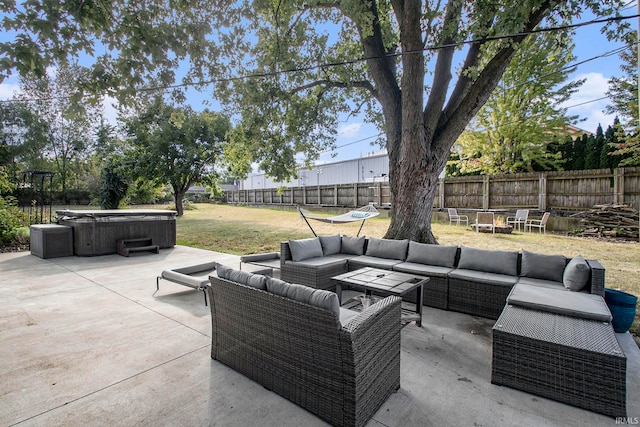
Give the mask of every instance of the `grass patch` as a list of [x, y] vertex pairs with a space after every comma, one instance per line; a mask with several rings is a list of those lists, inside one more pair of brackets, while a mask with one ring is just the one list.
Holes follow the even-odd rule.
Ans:
[[[228, 205], [197, 204], [193, 210], [185, 211], [185, 215], [177, 221], [177, 244], [239, 255], [275, 251], [279, 251], [282, 240], [314, 237], [307, 225], [294, 208], [288, 209], [244, 207]], [[563, 254], [569, 258], [581, 254], [587, 259], [597, 259], [606, 269], [606, 286], [640, 296], [640, 282], [636, 279], [640, 274], [640, 244], [636, 242], [616, 242], [554, 234], [525, 233], [516, 231], [511, 234], [500, 234], [476, 233], [463, 226], [450, 225], [446, 223], [433, 223], [433, 231], [440, 244], [473, 247], [477, 248], [521, 251], [522, 249], [545, 254]], [[309, 221], [318, 235], [336, 234], [356, 235], [361, 222], [334, 225], [313, 221]], [[360, 235], [383, 238], [391, 219], [382, 216], [367, 220]], [[640, 336], [640, 309], [631, 331]]]

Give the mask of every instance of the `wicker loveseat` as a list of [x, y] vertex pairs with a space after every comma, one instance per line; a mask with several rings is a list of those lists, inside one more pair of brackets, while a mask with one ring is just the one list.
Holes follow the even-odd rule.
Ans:
[[210, 277], [211, 284], [208, 289], [212, 319], [212, 357], [336, 426], [363, 426], [400, 385], [400, 298], [387, 297], [359, 313], [340, 308], [336, 293], [287, 283], [281, 280], [218, 266], [216, 275]]

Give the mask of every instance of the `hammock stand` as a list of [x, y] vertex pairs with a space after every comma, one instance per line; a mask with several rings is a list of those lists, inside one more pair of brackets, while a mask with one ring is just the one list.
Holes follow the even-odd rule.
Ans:
[[318, 237], [308, 220], [309, 219], [317, 220], [318, 221], [332, 224], [339, 223], [346, 223], [363, 220], [357, 234], [358, 237], [364, 224], [367, 219], [372, 218], [379, 215], [381, 213], [371, 204], [348, 212], [341, 215], [330, 217], [324, 217], [316, 215], [309, 211], [303, 209], [297, 206], [298, 212], [308, 225], [315, 237]]

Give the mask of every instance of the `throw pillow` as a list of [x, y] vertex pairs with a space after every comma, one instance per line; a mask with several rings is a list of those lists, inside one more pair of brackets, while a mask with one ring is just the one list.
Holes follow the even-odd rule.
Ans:
[[340, 253], [341, 249], [341, 237], [339, 233], [334, 235], [326, 236], [319, 236], [320, 242], [322, 247], [323, 255], [325, 256]]
[[341, 243], [342, 243], [341, 248], [341, 253], [345, 254], [362, 255], [364, 254], [365, 237], [360, 237], [342, 236]]
[[428, 265], [440, 266], [444, 267], [453, 268], [455, 267], [455, 259], [457, 251], [457, 247], [432, 244], [427, 244], [410, 241], [409, 246], [408, 253], [406, 261]]
[[323, 256], [323, 252], [319, 237], [314, 238], [303, 239], [297, 240], [289, 240], [289, 246], [291, 253], [293, 261], [301, 261], [307, 259]]
[[567, 264], [566, 259], [563, 255], [545, 255], [522, 250], [521, 276], [526, 277], [545, 280], [549, 280], [559, 282], [563, 282], [563, 276], [566, 264]]
[[409, 243], [409, 239], [401, 240], [383, 239], [370, 237], [367, 246], [366, 255], [369, 256], [388, 259], [395, 259], [405, 261]]
[[590, 267], [581, 255], [578, 255], [569, 262], [564, 270], [563, 277], [563, 283], [566, 288], [572, 291], [580, 291], [586, 286], [590, 277]]

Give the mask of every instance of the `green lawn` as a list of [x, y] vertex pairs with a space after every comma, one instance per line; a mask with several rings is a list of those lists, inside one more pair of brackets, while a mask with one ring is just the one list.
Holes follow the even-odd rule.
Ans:
[[[257, 208], [226, 205], [197, 204], [193, 210], [189, 210], [177, 221], [177, 236], [178, 244], [240, 255], [254, 253], [279, 251], [280, 241], [314, 236], [294, 208], [288, 210]], [[498, 234], [476, 233], [463, 226], [451, 226], [446, 223], [433, 223], [433, 231], [440, 244], [492, 249], [523, 250], [548, 254], [562, 254], [570, 258], [579, 254], [586, 258], [599, 260], [606, 269], [606, 286], [640, 296], [640, 242], [614, 242], [552, 234], [542, 235], [536, 232], [531, 233], [515, 232], [511, 234]], [[353, 235], [357, 233], [360, 223], [332, 225], [310, 220], [317, 234], [342, 234]], [[365, 222], [361, 235], [383, 237], [389, 224], [389, 218], [376, 217]], [[640, 320], [637, 315], [632, 331], [640, 336]]]

